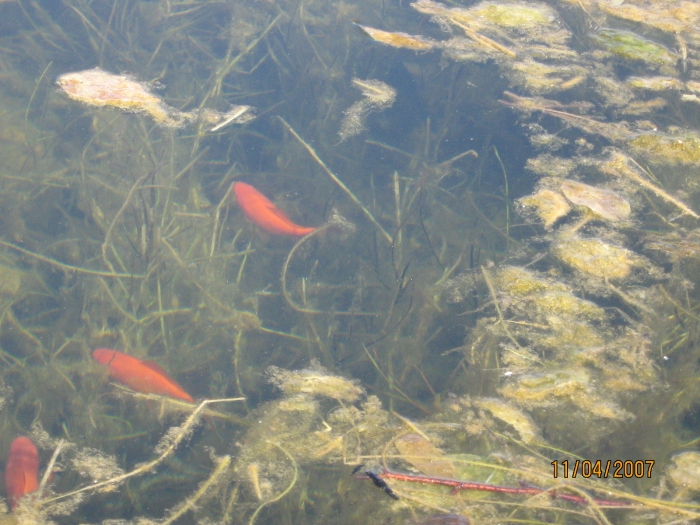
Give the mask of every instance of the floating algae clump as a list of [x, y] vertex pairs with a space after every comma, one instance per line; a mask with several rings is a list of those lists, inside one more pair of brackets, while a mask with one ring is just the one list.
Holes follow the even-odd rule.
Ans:
[[124, 474], [124, 470], [118, 465], [115, 457], [105, 454], [99, 450], [90, 448], [86, 448], [79, 451], [71, 461], [73, 469], [82, 475], [89, 478], [95, 483]]
[[638, 153], [645, 156], [651, 161], [659, 164], [674, 165], [696, 165], [700, 164], [700, 137], [694, 134], [689, 134], [682, 136], [672, 136], [657, 134], [641, 134], [629, 141], [629, 145]]
[[637, 263], [637, 258], [627, 249], [609, 244], [595, 238], [584, 239], [576, 237], [561, 240], [553, 246], [554, 253], [562, 262], [584, 274], [595, 277], [610, 279], [623, 279], [629, 275], [632, 269]]
[[387, 84], [377, 80], [366, 80], [355, 78], [352, 84], [361, 90], [364, 98], [354, 104], [344, 112], [345, 115], [340, 127], [339, 134], [340, 140], [343, 141], [362, 132], [365, 127], [365, 121], [368, 115], [374, 111], [381, 111], [392, 106], [396, 98], [396, 90]]
[[284, 370], [274, 366], [268, 367], [267, 372], [270, 377], [270, 382], [277, 386], [286, 394], [295, 394], [300, 393], [331, 398], [343, 401], [352, 402], [356, 401], [365, 391], [353, 381], [339, 376], [330, 375], [327, 370], [316, 362], [312, 362], [311, 368], [293, 371]]
[[592, 40], [602, 48], [615, 55], [625, 60], [648, 63], [658, 65], [674, 66], [678, 58], [670, 52], [666, 47], [655, 43], [631, 32], [605, 28], [591, 35]]

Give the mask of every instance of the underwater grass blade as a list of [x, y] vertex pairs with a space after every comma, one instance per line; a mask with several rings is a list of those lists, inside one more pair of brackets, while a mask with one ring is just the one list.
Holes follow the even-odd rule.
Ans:
[[353, 203], [357, 205], [365, 215], [377, 228], [387, 242], [392, 243], [392, 238], [373, 216], [372, 214], [350, 190], [326, 165], [310, 145], [301, 138], [297, 133], [283, 118], [278, 116], [279, 119], [291, 134], [296, 138], [312, 157], [335, 183], [343, 190]]
[[292, 455], [280, 445], [276, 443], [271, 444], [284, 453], [290, 461], [293, 467], [293, 477], [289, 485], [285, 489], [285, 490], [270, 500], [263, 502], [255, 511], [248, 521], [248, 525], [253, 525], [258, 515], [262, 510], [263, 508], [284, 498], [293, 488], [295, 486], [298, 479], [298, 468], [297, 463]]

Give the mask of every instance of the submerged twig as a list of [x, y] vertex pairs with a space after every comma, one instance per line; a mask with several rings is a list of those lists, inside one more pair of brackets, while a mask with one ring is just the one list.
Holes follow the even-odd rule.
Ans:
[[130, 478], [144, 473], [149, 471], [158, 465], [174, 452], [177, 447], [195, 426], [198, 421], [200, 415], [206, 406], [210, 404], [224, 402], [240, 401], [242, 398], [227, 398], [223, 399], [204, 400], [200, 402], [181, 426], [178, 433], [170, 442], [156, 459], [138, 466], [133, 470], [124, 474], [119, 475], [104, 481], [87, 486], [73, 491], [55, 496], [38, 502], [38, 506], [43, 506], [53, 502], [67, 498], [84, 492], [97, 490], [103, 487], [120, 483]]

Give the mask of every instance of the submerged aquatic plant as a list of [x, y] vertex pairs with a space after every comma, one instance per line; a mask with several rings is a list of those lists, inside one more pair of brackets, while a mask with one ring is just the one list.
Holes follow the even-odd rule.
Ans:
[[[564, 488], [552, 479], [551, 463], [575, 449], [579, 455], [638, 453], [668, 464], [694, 422], [697, 302], [688, 290], [697, 282], [695, 153], [698, 13], [693, 3], [594, 0], [542, 2], [477, 2], [465, 7], [421, 0], [411, 6], [436, 24], [421, 24], [390, 4], [379, 14], [358, 4], [323, 1], [298, 3], [83, 1], [50, 8], [42, 1], [17, 4], [23, 15], [16, 29], [2, 35], [6, 127], [2, 134], [0, 338], [6, 441], [40, 422], [46, 430], [37, 441], [70, 471], [9, 518], [40, 523], [65, 512], [67, 522], [130, 516], [140, 522], [172, 523], [190, 513], [196, 522], [255, 523], [283, 518], [297, 524], [317, 521], [420, 520], [439, 509], [475, 522], [528, 521], [604, 523], [616, 519], [697, 520], [690, 495], [681, 486], [693, 469], [663, 469], [674, 484], [639, 483], [634, 493], [610, 482], [575, 479]], [[247, 397], [234, 409], [212, 408], [119, 389], [88, 358], [94, 347], [118, 347], [145, 361], [155, 358], [196, 399]], [[269, 187], [304, 224], [325, 224], [298, 242], [252, 234], [229, 189], [240, 179]], [[167, 106], [151, 84], [104, 72], [127, 69], [168, 84]], [[347, 474], [358, 463], [375, 483], [386, 483], [398, 501]], [[407, 105], [382, 115], [382, 126], [365, 127], [367, 115], [393, 105], [399, 92]], [[48, 79], [69, 69], [101, 66], [58, 79], [65, 96], [51, 96]], [[223, 128], [251, 120], [253, 102], [262, 116], [248, 127]], [[358, 19], [373, 40], [361, 40], [352, 21]], [[606, 52], [583, 49], [597, 39]], [[662, 494], [659, 501], [640, 496], [646, 491]], [[604, 502], [636, 508], [606, 510]], [[659, 389], [661, 369], [671, 387]]]

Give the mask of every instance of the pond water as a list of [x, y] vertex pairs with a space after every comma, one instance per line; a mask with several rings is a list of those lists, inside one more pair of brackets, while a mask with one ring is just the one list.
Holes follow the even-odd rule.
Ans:
[[1, 523], [445, 524], [548, 523], [689, 523], [700, 519], [699, 283], [700, 279], [700, 8], [696, 3], [640, 0], [405, 2], [305, 0], [256, 1], [19, 0], [0, 2], [0, 211], [0, 454], [5, 460], [7, 507]]

